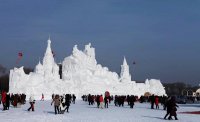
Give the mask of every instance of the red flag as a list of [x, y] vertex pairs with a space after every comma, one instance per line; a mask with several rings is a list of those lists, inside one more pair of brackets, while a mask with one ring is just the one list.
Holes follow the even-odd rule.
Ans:
[[23, 56], [23, 53], [21, 52], [18, 53], [18, 58], [16, 62], [17, 65], [19, 61]]
[[19, 58], [22, 58], [23, 54], [24, 53], [19, 52], [18, 55]]

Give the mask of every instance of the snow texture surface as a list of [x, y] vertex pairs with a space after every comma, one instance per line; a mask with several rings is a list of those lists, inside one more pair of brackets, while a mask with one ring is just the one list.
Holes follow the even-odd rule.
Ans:
[[[86, 102], [80, 101], [79, 101], [75, 104], [71, 104], [69, 111], [69, 113], [60, 114], [56, 115], [54, 113], [54, 106], [51, 106], [50, 103], [52, 101], [36, 101], [35, 108], [35, 112], [29, 111], [26, 110], [30, 107], [28, 102], [20, 108], [12, 108], [11, 106], [10, 110], [6, 111], [2, 111], [2, 105], [0, 108], [0, 122], [163, 122], [169, 121], [169, 120], [164, 120], [163, 117], [164, 117], [166, 113], [167, 112], [161, 109], [159, 110], [154, 109], [154, 110], [150, 109], [150, 104], [148, 103], [136, 103], [133, 109], [128, 108], [127, 104], [126, 102], [124, 107], [115, 107], [112, 102], [108, 109], [100, 109], [96, 108], [96, 105], [92, 106], [89, 106]], [[179, 112], [192, 111], [199, 111], [199, 105], [196, 105], [192, 104], [194, 105], [180, 105], [179, 104], [180, 108], [178, 108], [178, 121], [172, 120], [169, 122], [173, 121], [178, 122], [198, 122], [199, 120], [199, 115], [187, 114], [183, 114], [179, 113]]]

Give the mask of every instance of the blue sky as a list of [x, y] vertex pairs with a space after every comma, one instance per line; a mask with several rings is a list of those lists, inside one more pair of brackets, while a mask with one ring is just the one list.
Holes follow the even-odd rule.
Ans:
[[[77, 44], [79, 49], [83, 49], [84, 45], [90, 42], [96, 49], [96, 56], [97, 62], [107, 67], [112, 71], [120, 72], [120, 66], [125, 55], [129, 64], [133, 80], [143, 81], [147, 78], [153, 78], [160, 79], [164, 82], [174, 82], [178, 81], [194, 84], [200, 84], [200, 25], [200, 1], [196, 0], [169, 0], [165, 1], [161, 0], [41, 0], [35, 0], [31, 1], [25, 0], [10, 1], [4, 0], [0, 0], [0, 64], [10, 68], [16, 66], [17, 53], [21, 51], [24, 53], [23, 59], [20, 61], [19, 66], [23, 65], [27, 67], [33, 67], [38, 63], [39, 57], [42, 58], [46, 47], [46, 44], [49, 34], [51, 35], [52, 47], [56, 55], [56, 62], [62, 61], [65, 57], [69, 56], [74, 45]], [[131, 64], [135, 61], [136, 65]]]

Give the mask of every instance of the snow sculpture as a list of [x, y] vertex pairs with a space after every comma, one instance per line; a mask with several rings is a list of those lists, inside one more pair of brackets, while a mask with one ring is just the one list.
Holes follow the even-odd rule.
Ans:
[[[30, 73], [29, 75], [25, 74], [23, 67], [17, 68], [12, 69], [14, 70], [10, 70], [10, 75], [9, 92], [14, 93], [25, 93], [28, 95], [35, 94], [36, 96], [36, 98], [40, 98], [41, 94], [43, 93], [48, 96], [55, 92], [59, 93], [61, 92], [60, 89], [59, 85], [61, 85], [61, 80], [59, 77], [59, 68], [57, 64], [55, 63], [52, 52], [51, 47], [51, 41], [49, 38], [47, 42], [47, 47], [43, 60], [43, 64], [39, 61], [35, 68], [35, 71]], [[58, 89], [59, 87], [59, 91]]]
[[41, 63], [40, 64], [40, 60], [37, 66], [36, 64], [35, 72], [39, 74], [44, 75], [44, 69]]
[[62, 63], [62, 79], [60, 79], [59, 72], [59, 68], [54, 59], [51, 48], [51, 41], [52, 40], [48, 39], [47, 44], [47, 48], [42, 63], [39, 61], [35, 68], [35, 71], [29, 74], [25, 74], [23, 67], [11, 69], [10, 74], [9, 93], [24, 93], [28, 96], [34, 93], [35, 99], [40, 99], [42, 92], [47, 100], [51, 98], [51, 94], [55, 93], [60, 94], [67, 93], [71, 93], [75, 94], [79, 97], [84, 94], [102, 94], [106, 91], [110, 91], [111, 94], [116, 95], [124, 95], [131, 94], [140, 96], [147, 92], [157, 95], [165, 95], [165, 91], [160, 81], [155, 79], [147, 80], [143, 83], [136, 83], [135, 81], [131, 81], [131, 76], [129, 72], [129, 67], [125, 58], [121, 67], [120, 78], [116, 72], [111, 72], [108, 68], [101, 65], [97, 63], [95, 56], [95, 48], [92, 47], [91, 44], [85, 45], [85, 49], [83, 51], [79, 50], [77, 45], [73, 46], [72, 54], [64, 59]]
[[120, 80], [122, 82], [126, 82], [131, 81], [131, 75], [129, 73], [129, 67], [127, 63], [125, 56], [124, 58], [123, 65], [121, 65], [121, 69]]

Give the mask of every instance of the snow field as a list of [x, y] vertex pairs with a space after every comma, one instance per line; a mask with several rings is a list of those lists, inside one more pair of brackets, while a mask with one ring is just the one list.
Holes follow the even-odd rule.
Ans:
[[[166, 111], [162, 110], [162, 106], [160, 105], [161, 110], [159, 110], [153, 109], [155, 110], [150, 109], [150, 104], [148, 103], [135, 103], [133, 110], [128, 107], [126, 102], [124, 107], [116, 107], [112, 102], [108, 109], [100, 109], [96, 108], [96, 104], [92, 106], [89, 106], [87, 102], [79, 101], [76, 102], [76, 104], [71, 104], [69, 111], [69, 113], [59, 114], [55, 115], [54, 112], [54, 106], [50, 105], [51, 101], [36, 101], [35, 107], [35, 111], [34, 112], [30, 111], [30, 112], [26, 110], [29, 108], [29, 103], [27, 103], [20, 108], [16, 108], [10, 107], [10, 110], [4, 111], [2, 111], [2, 106], [1, 104], [0, 111], [0, 122], [147, 122], [176, 121], [174, 120], [164, 120], [163, 118], [166, 113]], [[179, 120], [175, 122], [198, 122], [200, 117], [199, 115], [187, 114], [182, 114], [178, 113], [178, 118]], [[180, 105], [180, 108], [178, 108], [178, 112], [193, 111], [199, 111], [199, 109], [200, 105], [195, 104], [193, 105]]]

